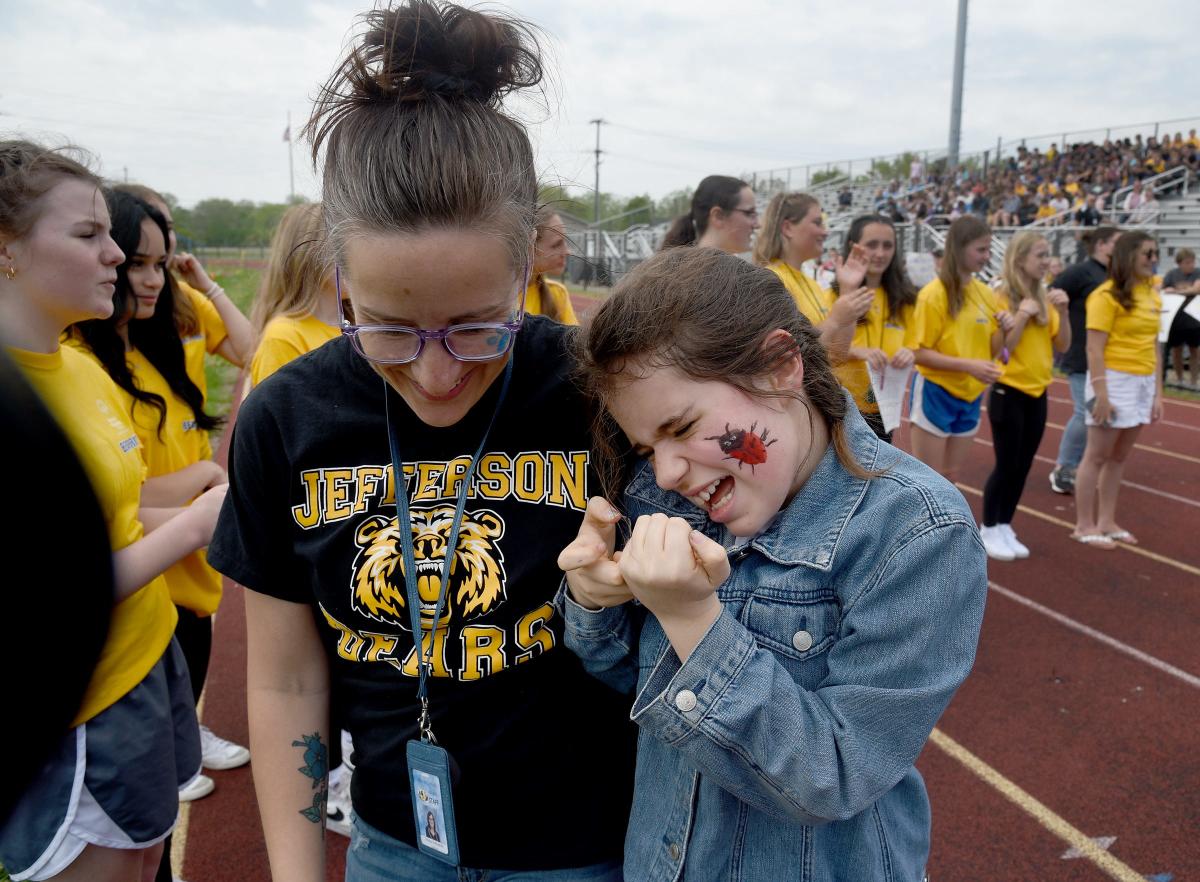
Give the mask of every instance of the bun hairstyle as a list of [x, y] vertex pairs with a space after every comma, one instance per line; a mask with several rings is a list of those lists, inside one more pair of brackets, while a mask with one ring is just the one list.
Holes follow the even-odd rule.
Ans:
[[[714, 248], [670, 248], [643, 262], [626, 275], [575, 340], [575, 358], [581, 384], [601, 404], [619, 389], [628, 369], [636, 362], [656, 368], [673, 367], [694, 380], [726, 382], [753, 397], [795, 397], [827, 422], [837, 457], [848, 472], [859, 477], [873, 477], [851, 453], [844, 422], [852, 406], [834, 372], [818, 335], [775, 273]], [[592, 432], [597, 464], [606, 497], [619, 500], [625, 482], [626, 442], [609, 413], [598, 407]], [[803, 392], [764, 392], [756, 381], [770, 373], [781, 361], [799, 353], [804, 363]], [[791, 338], [764, 349], [766, 337], [777, 328], [787, 331]]]
[[0, 140], [0, 234], [10, 239], [20, 239], [31, 231], [39, 216], [39, 202], [53, 187], [67, 179], [79, 179], [100, 189], [101, 181], [84, 164], [68, 155], [73, 150], [53, 150], [26, 140]]
[[320, 92], [304, 133], [311, 141], [314, 166], [324, 148], [323, 195], [327, 237], [335, 260], [341, 256], [347, 238], [356, 234], [413, 233], [436, 227], [480, 227], [498, 232], [509, 245], [513, 268], [518, 271], [529, 262], [537, 188], [532, 150], [523, 126], [500, 109], [501, 100], [512, 91], [536, 86], [544, 76], [532, 27], [518, 20], [432, 0], [406, 0], [398, 5], [368, 12], [361, 18], [366, 28]]
[[750, 186], [744, 181], [730, 176], [713, 175], [703, 178], [693, 195], [690, 211], [677, 217], [672, 223], [661, 245], [660, 250], [694, 244], [706, 233], [711, 211], [714, 207], [727, 214], [737, 207], [742, 189]]
[[164, 283], [152, 317], [140, 320], [128, 320], [135, 307], [133, 295], [128, 278], [128, 270], [141, 244], [143, 220], [149, 219], [157, 226], [166, 242], [168, 233], [167, 223], [162, 214], [148, 203], [126, 192], [107, 191], [105, 195], [112, 221], [112, 238], [127, 257], [118, 268], [113, 315], [105, 319], [92, 319], [75, 324], [72, 331], [86, 343], [115, 383], [139, 402], [158, 411], [157, 431], [161, 439], [166, 417], [166, 403], [162, 396], [142, 390], [130, 371], [126, 358], [126, 344], [117, 331], [118, 323], [128, 321], [129, 342], [160, 372], [174, 394], [189, 406], [199, 429], [207, 431], [222, 426], [223, 420], [204, 412], [204, 395], [187, 374], [182, 340], [174, 319], [174, 301], [176, 296], [169, 271], [164, 273]]

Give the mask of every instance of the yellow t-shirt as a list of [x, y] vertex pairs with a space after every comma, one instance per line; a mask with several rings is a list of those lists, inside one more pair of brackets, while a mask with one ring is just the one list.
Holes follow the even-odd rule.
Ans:
[[812, 278], [780, 259], [769, 264], [767, 268], [776, 273], [783, 282], [796, 303], [801, 313], [815, 326], [820, 324], [828, 315], [834, 298], [832, 292], [823, 288]]
[[905, 346], [909, 329], [913, 327], [915, 304], [903, 305], [898, 315], [889, 314], [887, 295], [882, 287], [877, 287], [874, 293], [874, 299], [871, 306], [865, 315], [865, 320], [856, 325], [852, 346], [860, 348], [880, 348], [890, 357], [894, 356], [899, 349]]
[[207, 385], [204, 367], [205, 354], [211, 354], [221, 345], [228, 336], [226, 328], [216, 308], [203, 294], [177, 278], [172, 278], [176, 297], [188, 297], [196, 313], [200, 328], [193, 334], [183, 338], [185, 357], [185, 367], [188, 375], [207, 401]]
[[1113, 294], [1113, 282], [1108, 280], [1096, 288], [1088, 297], [1086, 303], [1086, 326], [1088, 330], [1104, 331], [1109, 335], [1105, 347], [1104, 355], [1106, 368], [1137, 375], [1152, 375], [1156, 370], [1157, 342], [1162, 304], [1161, 294], [1148, 283], [1136, 284], [1133, 291], [1133, 306], [1129, 311], [1122, 308]]
[[1035, 218], [1040, 219], [1054, 216], [1057, 212], [1052, 206], [1047, 203], [1039, 206]]
[[[146, 477], [158, 477], [176, 472], [201, 460], [213, 458], [208, 432], [196, 426], [192, 409], [171, 390], [165, 378], [140, 350], [134, 349], [126, 353], [126, 362], [139, 388], [162, 397], [167, 406], [161, 434], [158, 429], [159, 410], [138, 400], [117, 386], [115, 391], [122, 403], [126, 417], [131, 422], [139, 440], [142, 457], [147, 467]], [[172, 602], [201, 616], [209, 616], [217, 610], [222, 594], [221, 576], [208, 565], [202, 548], [190, 554], [166, 570], [164, 575]], [[67, 341], [91, 359], [96, 357], [77, 337]]]
[[[956, 316], [950, 317], [946, 289], [940, 280], [935, 278], [919, 292], [910, 341], [912, 349], [927, 348], [948, 356], [991, 361], [991, 336], [999, 327], [995, 317], [998, 310], [993, 292], [986, 284], [974, 279], [965, 287], [963, 305]], [[917, 370], [927, 379], [961, 400], [973, 402], [987, 385], [963, 371], [947, 371], [918, 364]]]
[[256, 386], [283, 366], [298, 357], [341, 335], [339, 329], [326, 323], [313, 315], [296, 316], [280, 315], [270, 320], [266, 325], [250, 364], [249, 374], [251, 387]]
[[[105, 519], [114, 552], [141, 539], [144, 529], [137, 516], [145, 466], [138, 452], [138, 438], [128, 424], [127, 415], [117, 387], [100, 366], [73, 348], [63, 347], [50, 355], [13, 349], [8, 350], [69, 439], [91, 481]], [[115, 703], [145, 678], [169, 645], [178, 618], [161, 575], [114, 606], [107, 638], [72, 727], [87, 721]]]
[[[579, 321], [572, 304], [566, 287], [558, 282], [543, 278], [549, 294], [549, 298], [557, 309], [557, 321], [564, 324], [573, 325], [578, 325]], [[549, 315], [547, 305], [543, 304], [541, 293], [536, 279], [532, 279], [525, 294], [525, 314]]]
[[[1060, 316], [1057, 309], [1047, 306], [1048, 324], [1042, 325], [1032, 318], [1027, 321], [1017, 344], [1010, 354], [999, 382], [1036, 398], [1042, 395], [1052, 380], [1053, 342], [1060, 328]], [[1004, 293], [998, 292], [996, 296], [1001, 310], [1015, 308]]]

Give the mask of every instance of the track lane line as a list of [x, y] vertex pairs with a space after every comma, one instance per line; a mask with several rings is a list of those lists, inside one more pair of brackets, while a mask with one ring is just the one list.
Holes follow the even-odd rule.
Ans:
[[[1135, 482], [1122, 479], [1121, 486], [1134, 489], [1195, 507], [1200, 508], [1200, 501], [1195, 500]], [[1052, 458], [1036, 454], [1035, 460], [1054, 466], [1058, 465], [1057, 461]], [[974, 441], [984, 446], [993, 447], [993, 442], [975, 436]]]
[[989, 580], [988, 585], [990, 589], [1069, 628], [1094, 639], [1120, 652], [1146, 664], [1197, 689], [1200, 689], [1200, 677], [1183, 670], [1054, 610], [1044, 606], [1031, 599]]
[[[1182, 562], [1146, 549], [1139, 545], [1132, 545], [1125, 543], [1117, 543], [1119, 549], [1125, 550], [1178, 569], [1195, 576], [1200, 576], [1200, 568]], [[1037, 518], [1066, 528], [1073, 532], [1075, 528], [1075, 524], [1042, 512], [1022, 504], [1018, 506], [1018, 510]], [[961, 482], [955, 482], [960, 491], [982, 497], [984, 491]]]
[[1110, 878], [1122, 882], [1145, 882], [1145, 876], [1137, 872], [1111, 853], [1101, 848], [1088, 836], [1019, 786], [996, 770], [936, 727], [930, 734], [929, 741], [994, 789], [1032, 818], [1041, 826], [1079, 852], [1080, 856], [1093, 864]]

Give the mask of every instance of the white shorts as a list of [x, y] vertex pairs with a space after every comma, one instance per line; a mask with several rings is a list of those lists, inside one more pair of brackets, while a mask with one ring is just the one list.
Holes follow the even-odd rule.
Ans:
[[[1138, 375], [1107, 369], [1105, 373], [1108, 400], [1114, 413], [1105, 427], [1123, 429], [1149, 424], [1156, 393], [1156, 379], [1154, 374]], [[1100, 426], [1092, 417], [1090, 404], [1096, 398], [1090, 371], [1085, 380], [1085, 394], [1086, 426]]]

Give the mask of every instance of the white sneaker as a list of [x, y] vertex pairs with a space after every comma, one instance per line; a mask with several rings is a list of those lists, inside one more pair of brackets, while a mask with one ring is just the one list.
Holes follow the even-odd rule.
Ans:
[[205, 768], [216, 770], [224, 770], [236, 768], [247, 764], [250, 760], [250, 751], [245, 747], [234, 743], [215, 735], [208, 727], [201, 725], [200, 729], [202, 756], [202, 763]]
[[1016, 535], [1010, 524], [1002, 524], [997, 526], [1002, 533], [1005, 540], [1017, 559], [1023, 559], [1030, 557], [1030, 550], [1018, 540]]
[[998, 561], [1011, 561], [1015, 559], [1016, 555], [1014, 551], [1009, 545], [1003, 531], [997, 526], [989, 527], [981, 525], [980, 536], [988, 556]]
[[180, 802], [188, 802], [200, 799], [212, 793], [215, 787], [214, 781], [207, 776], [200, 774], [188, 784], [178, 790], [178, 798]]
[[350, 837], [350, 817], [351, 805], [350, 786], [352, 769], [343, 764], [329, 773], [329, 781], [326, 814], [326, 829]]

